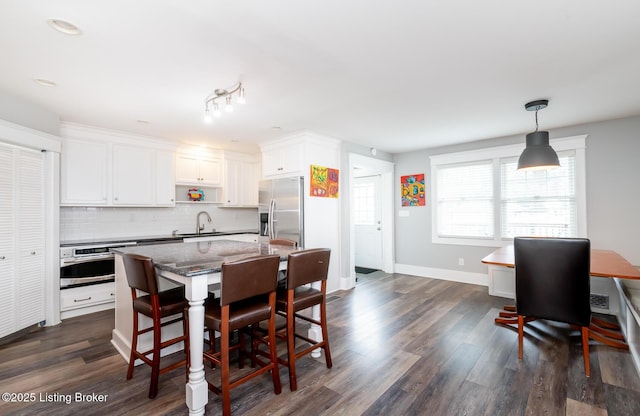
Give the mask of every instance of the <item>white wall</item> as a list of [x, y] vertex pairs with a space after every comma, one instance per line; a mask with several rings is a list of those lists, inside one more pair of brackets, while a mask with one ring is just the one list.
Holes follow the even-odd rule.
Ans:
[[[640, 193], [637, 189], [640, 182], [640, 166], [637, 161], [640, 154], [640, 117], [628, 118], [568, 127], [549, 131], [551, 138], [556, 138], [587, 134], [586, 148], [587, 230], [593, 248], [615, 250], [634, 264], [640, 265], [640, 252], [636, 238], [640, 233]], [[431, 201], [427, 199], [427, 207], [401, 207], [410, 211], [410, 217], [396, 217], [396, 262], [417, 267], [457, 271], [465, 273], [487, 273], [487, 267], [479, 261], [495, 248], [436, 244], [431, 243]], [[396, 185], [401, 175], [430, 172], [429, 156], [439, 154], [524, 142], [524, 134], [451, 146], [404, 153], [393, 155], [396, 166]], [[458, 266], [458, 258], [465, 258], [465, 266]], [[399, 197], [396, 201], [396, 212], [401, 209]], [[428, 176], [426, 182], [428, 190], [430, 185]]]
[[0, 119], [6, 120], [16, 124], [58, 136], [60, 123], [58, 114], [36, 104], [10, 94], [4, 91], [0, 91]]

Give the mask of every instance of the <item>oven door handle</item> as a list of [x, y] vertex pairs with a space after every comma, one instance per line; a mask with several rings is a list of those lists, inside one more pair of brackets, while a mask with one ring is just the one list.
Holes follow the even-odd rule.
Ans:
[[90, 256], [83, 258], [77, 258], [61, 259], [61, 267], [69, 266], [79, 264], [98, 261], [101, 260], [107, 260], [115, 257], [113, 253], [109, 253], [111, 254], [107, 254], [100, 256]]

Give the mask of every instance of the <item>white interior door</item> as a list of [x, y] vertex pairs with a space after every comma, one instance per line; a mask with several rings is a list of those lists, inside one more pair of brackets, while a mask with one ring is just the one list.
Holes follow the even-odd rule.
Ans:
[[364, 267], [375, 269], [383, 269], [382, 242], [381, 207], [381, 201], [380, 194], [381, 184], [380, 175], [374, 175], [354, 178], [353, 193], [354, 191], [354, 212], [355, 266]]

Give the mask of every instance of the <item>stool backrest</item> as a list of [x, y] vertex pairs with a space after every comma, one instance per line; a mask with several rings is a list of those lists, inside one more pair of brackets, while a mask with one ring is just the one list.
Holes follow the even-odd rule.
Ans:
[[275, 291], [277, 286], [277, 280], [280, 258], [278, 255], [264, 255], [222, 264], [220, 302], [222, 306], [245, 299]]
[[298, 245], [297, 241], [292, 240], [288, 239], [271, 239], [269, 242], [270, 245], [277, 245], [293, 247], [297, 247]]
[[590, 300], [590, 240], [582, 238], [553, 238], [515, 237], [514, 242], [514, 255], [516, 274], [516, 306], [518, 314], [533, 317], [563, 322], [583, 326], [589, 326], [591, 317]]
[[140, 290], [151, 295], [158, 295], [158, 283], [154, 264], [152, 259], [148, 257], [131, 253], [125, 253], [123, 256], [123, 260], [128, 283], [131, 288]]
[[287, 268], [287, 288], [292, 289], [310, 283], [318, 281], [322, 281], [327, 279], [330, 256], [330, 249], [326, 248], [317, 248], [304, 250], [289, 254]]

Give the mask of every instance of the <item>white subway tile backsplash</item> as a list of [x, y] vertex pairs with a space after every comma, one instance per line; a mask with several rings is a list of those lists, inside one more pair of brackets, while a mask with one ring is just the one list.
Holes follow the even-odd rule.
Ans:
[[173, 208], [71, 207], [60, 207], [60, 235], [61, 241], [85, 240], [109, 238], [170, 235], [174, 229], [182, 233], [195, 232], [197, 212], [204, 211], [209, 213], [212, 219], [212, 223], [205, 223], [205, 231], [215, 230], [220, 231], [252, 229], [257, 230], [259, 226], [257, 209], [249, 209], [219, 208], [214, 205], [180, 204]]

